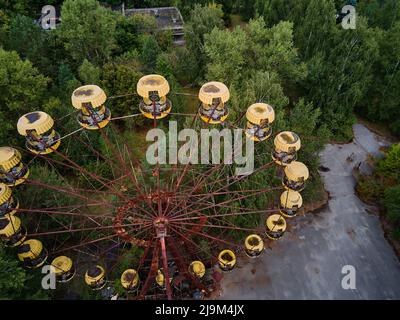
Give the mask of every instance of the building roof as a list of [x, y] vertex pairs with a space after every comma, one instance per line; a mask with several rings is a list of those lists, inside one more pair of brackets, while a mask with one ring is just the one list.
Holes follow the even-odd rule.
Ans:
[[159, 28], [167, 30], [170, 29], [183, 29], [184, 22], [181, 14], [178, 8], [174, 7], [160, 7], [156, 8], [152, 8], [130, 9], [125, 9], [125, 15], [128, 16], [136, 14], [145, 14], [153, 16], [156, 20]]

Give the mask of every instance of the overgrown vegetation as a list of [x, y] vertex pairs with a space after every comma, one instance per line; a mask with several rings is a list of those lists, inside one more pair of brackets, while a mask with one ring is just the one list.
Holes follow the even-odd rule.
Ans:
[[15, 253], [8, 250], [0, 243], [0, 300], [29, 299], [49, 299], [52, 292], [41, 290], [40, 282], [42, 277], [40, 271], [35, 271], [27, 270], [20, 266], [18, 259], [16, 257]]
[[367, 176], [362, 176], [357, 185], [357, 190], [363, 199], [370, 202], [377, 203], [382, 207], [385, 215], [391, 223], [393, 227], [392, 234], [397, 240], [400, 240], [400, 144], [394, 144], [388, 151], [385, 156], [385, 158], [376, 162], [376, 169], [373, 175]]

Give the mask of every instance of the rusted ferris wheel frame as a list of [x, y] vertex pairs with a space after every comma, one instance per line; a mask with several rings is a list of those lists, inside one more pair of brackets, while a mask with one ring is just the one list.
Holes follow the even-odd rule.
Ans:
[[[127, 165], [127, 161], [111, 141], [106, 131], [100, 130], [103, 139], [112, 150], [122, 175], [111, 180], [100, 176], [86, 169], [58, 150], [58, 146], [48, 146], [47, 153], [53, 153], [63, 160], [60, 161], [39, 153], [30, 152], [34, 155], [28, 166], [37, 158], [44, 159], [52, 166], [59, 165], [78, 172], [84, 176], [93, 180], [102, 186], [97, 189], [84, 189], [71, 186], [71, 188], [50, 185], [25, 178], [26, 183], [69, 195], [89, 203], [82, 206], [61, 206], [57, 208], [33, 209], [17, 209], [18, 212], [40, 213], [52, 216], [61, 215], [84, 218], [98, 225], [94, 227], [73, 227], [72, 222], [69, 228], [63, 225], [64, 230], [57, 230], [34, 233], [30, 236], [42, 236], [104, 230], [114, 230], [113, 234], [87, 241], [65, 248], [57, 248], [52, 254], [75, 249], [115, 238], [119, 239], [111, 248], [120, 244], [120, 240], [144, 247], [145, 251], [137, 269], [143, 265], [147, 256], [151, 254], [151, 266], [139, 296], [143, 298], [159, 266], [159, 252], [164, 273], [167, 298], [172, 299], [172, 292], [168, 264], [170, 257], [167, 252], [167, 248], [171, 248], [172, 259], [178, 263], [180, 272], [187, 274], [196, 287], [204, 289], [198, 279], [189, 274], [185, 268], [182, 256], [176, 248], [174, 237], [196, 248], [196, 242], [190, 237], [194, 235], [233, 247], [238, 247], [235, 243], [204, 232], [203, 228], [244, 231], [259, 233], [259, 229], [237, 227], [233, 225], [221, 225], [216, 223], [228, 223], [224, 218], [251, 214], [282, 213], [275, 209], [253, 210], [244, 207], [230, 206], [230, 204], [264, 193], [282, 189], [284, 187], [258, 189], [230, 190], [228, 188], [252, 175], [234, 179], [224, 185], [225, 178], [209, 181], [224, 164], [215, 165], [201, 174], [201, 178], [190, 187], [190, 181], [188, 189], [179, 191], [188, 173], [192, 171], [188, 162], [183, 168], [174, 167], [165, 169], [173, 173], [171, 179], [172, 192], [165, 192], [161, 187], [160, 174], [162, 170], [158, 161], [153, 174], [156, 178], [156, 190], [150, 196], [144, 192], [133, 170]], [[103, 206], [116, 209], [116, 215], [110, 214], [102, 216], [79, 212], [84, 207], [98, 207]], [[78, 140], [84, 144], [98, 157], [103, 159], [112, 168], [115, 164], [111, 159], [103, 155], [90, 144], [77, 136]], [[120, 190], [116, 185], [127, 178], [136, 193], [134, 198]], [[100, 197], [111, 195], [119, 198], [118, 205], [103, 201], [95, 201], [90, 193]], [[158, 121], [156, 115], [156, 99], [151, 100], [153, 111], [153, 128], [157, 127]], [[153, 237], [142, 239], [138, 238], [138, 234], [149, 232], [154, 228]], [[217, 204], [214, 198], [221, 195], [233, 197]], [[109, 121], [132, 118], [138, 115], [130, 115], [113, 118], [109, 117]], [[134, 222], [125, 223], [124, 220], [130, 213], [136, 217]], [[111, 219], [111, 225], [104, 226], [97, 218]], [[83, 131], [79, 129], [59, 138], [65, 139]], [[254, 173], [264, 170], [274, 163], [270, 162], [256, 169]], [[128, 158], [130, 164], [141, 165], [139, 160], [133, 159], [129, 153]], [[192, 125], [197, 121], [200, 110], [194, 116], [176, 113], [176, 115], [193, 116]], [[210, 191], [215, 187], [219, 188], [206, 193], [200, 193], [206, 184]], [[230, 210], [230, 212], [218, 213], [215, 208]], [[92, 119], [100, 129], [102, 128], [96, 121], [94, 114], [90, 113]], [[129, 235], [129, 227], [133, 227], [134, 235]], [[213, 108], [208, 122], [217, 110]], [[230, 127], [235, 127], [236, 123], [227, 123]], [[153, 201], [157, 201], [157, 208], [153, 208]], [[246, 113], [242, 113], [237, 122], [241, 120]], [[211, 208], [215, 214], [206, 214]], [[146, 203], [146, 207], [137, 204], [140, 203]], [[283, 207], [287, 206], [287, 196]], [[130, 149], [125, 143], [123, 148]], [[37, 143], [44, 143], [39, 138]], [[235, 208], [240, 211], [232, 212]], [[177, 174], [174, 187], [175, 174]]]

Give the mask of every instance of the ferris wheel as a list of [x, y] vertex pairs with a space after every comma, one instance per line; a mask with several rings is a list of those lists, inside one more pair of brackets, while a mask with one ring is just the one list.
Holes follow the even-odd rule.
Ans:
[[[300, 136], [290, 131], [283, 131], [275, 135], [272, 146], [268, 143], [272, 135], [275, 113], [273, 107], [266, 103], [256, 102], [231, 122], [229, 109], [230, 91], [222, 82], [210, 82], [203, 85], [195, 98], [200, 100], [197, 112], [192, 114], [174, 113], [169, 94], [181, 94], [171, 92], [167, 80], [161, 75], [146, 75], [139, 80], [136, 93], [128, 94], [140, 96], [139, 113], [114, 116], [107, 103], [112, 99], [97, 85], [87, 85], [77, 88], [72, 94], [71, 101], [75, 111], [56, 121], [46, 112], [34, 111], [22, 116], [17, 123], [17, 132], [26, 139], [25, 148], [0, 147], [0, 236], [5, 245], [14, 248], [18, 258], [25, 267], [35, 269], [47, 264], [52, 266], [57, 280], [63, 287], [78, 281], [93, 290], [100, 290], [117, 284], [123, 291], [119, 294], [129, 299], [173, 299], [206, 297], [218, 287], [218, 272], [231, 272], [243, 257], [257, 258], [276, 240], [281, 239], [287, 230], [289, 221], [297, 214], [303, 203], [301, 193], [309, 176], [308, 168], [296, 158], [301, 146]], [[139, 117], [145, 117], [152, 128], [157, 128], [172, 115], [189, 123], [191, 128], [198, 130], [205, 128], [242, 128], [247, 138], [254, 141], [257, 167], [250, 174], [235, 176], [232, 172], [232, 164], [147, 164], [134, 154], [130, 144], [119, 135], [118, 121], [134, 121]], [[51, 207], [41, 203], [25, 203], [22, 194], [33, 190], [59, 194], [70, 198], [70, 202]], [[30, 171], [36, 162], [50, 166], [64, 184], [56, 185], [33, 179]], [[76, 126], [61, 136], [62, 118], [76, 116]], [[84, 154], [68, 154], [68, 148], [63, 149], [64, 141], [84, 146]], [[101, 170], [81, 164], [80, 159], [88, 155], [107, 168]], [[87, 138], [90, 132], [101, 140], [103, 152]], [[247, 205], [250, 199], [263, 200], [261, 209]], [[250, 180], [257, 175], [261, 175], [261, 182]], [[44, 223], [44, 216], [52, 223]]]

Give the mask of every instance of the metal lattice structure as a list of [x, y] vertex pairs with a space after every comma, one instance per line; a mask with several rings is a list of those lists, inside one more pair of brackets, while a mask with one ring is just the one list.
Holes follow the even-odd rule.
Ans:
[[[274, 109], [266, 103], [257, 103], [251, 106], [233, 122], [229, 122], [229, 90], [224, 84], [217, 82], [206, 83], [201, 89], [198, 96], [200, 103], [197, 114], [172, 113], [173, 107], [167, 96], [170, 92], [169, 83], [160, 75], [148, 75], [139, 80], [136, 94], [141, 97], [138, 113], [113, 117], [107, 103], [108, 98], [100, 87], [92, 85], [77, 88], [71, 96], [79, 128], [61, 136], [56, 129], [61, 123], [44, 112], [35, 111], [21, 117], [17, 125], [18, 133], [26, 138], [26, 149], [0, 147], [0, 234], [6, 245], [16, 248], [19, 260], [28, 268], [37, 268], [50, 262], [59, 282], [67, 282], [81, 278], [93, 290], [101, 290], [108, 284], [119, 281], [127, 297], [133, 299], [203, 297], [216, 289], [218, 278], [212, 271], [216, 264], [224, 272], [229, 272], [236, 266], [242, 252], [253, 258], [258, 257], [273, 240], [281, 239], [287, 228], [286, 219], [294, 217], [302, 204], [301, 192], [309, 175], [307, 167], [296, 160], [301, 140], [294, 132], [285, 131], [276, 135], [272, 147], [267, 154], [258, 151], [260, 145], [264, 148], [272, 134], [272, 127], [275, 117]], [[228, 128], [238, 128], [242, 122], [246, 136], [254, 141], [257, 163], [269, 159], [266, 163], [259, 164], [251, 174], [236, 176], [232, 174], [232, 165], [222, 163], [205, 165], [179, 164], [165, 165], [159, 164], [149, 165], [138, 159], [127, 142], [120, 138], [114, 125], [120, 120], [133, 120], [143, 115], [156, 129], [168, 115], [187, 119], [196, 130], [213, 125]], [[38, 203], [22, 206], [13, 194], [15, 188], [27, 188], [27, 186], [71, 198], [71, 203], [50, 207]], [[107, 177], [81, 164], [63, 149], [63, 141], [68, 139], [83, 145], [86, 152], [106, 167]], [[38, 161], [45, 163], [60, 176], [61, 186], [32, 179], [28, 171]], [[274, 186], [265, 183], [251, 182], [252, 188], [243, 188], [243, 182], [269, 169], [275, 176], [271, 181], [280, 181]], [[246, 200], [263, 197], [272, 195], [268, 204], [260, 210], [245, 205]], [[104, 154], [85, 137], [87, 132], [98, 134], [108, 152]], [[72, 172], [87, 183], [85, 188], [68, 180], [62, 172]], [[132, 252], [136, 253], [128, 268], [112, 278], [122, 261], [129, 261]], [[256, 223], [249, 226], [242, 226], [250, 216]], [[31, 159], [27, 163], [23, 162], [22, 151]], [[44, 217], [53, 222], [43, 223]], [[26, 228], [20, 220], [27, 220]]]

